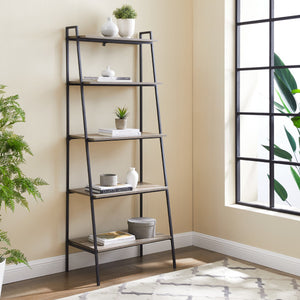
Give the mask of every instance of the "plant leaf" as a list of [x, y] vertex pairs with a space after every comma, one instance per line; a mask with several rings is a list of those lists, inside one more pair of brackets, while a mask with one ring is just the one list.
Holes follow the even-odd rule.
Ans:
[[284, 110], [284, 106], [283, 106], [277, 102], [275, 100], [274, 105], [277, 109]]
[[291, 165], [290, 170], [291, 168], [291, 172], [295, 181], [297, 185], [299, 190], [300, 190], [300, 177], [299, 175]]
[[[292, 91], [297, 89], [297, 84], [293, 76], [288, 68], [282, 68], [280, 69], [275, 69], [274, 73], [279, 77], [287, 88], [292, 92]], [[285, 65], [278, 55], [275, 52], [274, 55], [274, 66], [279, 66], [284, 67]]]
[[[283, 201], [287, 200], [288, 194], [284, 187], [274, 178], [274, 189], [275, 191], [281, 199]], [[270, 177], [268, 174], [268, 178], [270, 179]]]
[[292, 94], [300, 93], [300, 89], [293, 89], [292, 92]]
[[293, 123], [296, 128], [300, 128], [300, 116], [296, 116], [292, 118], [291, 119]]
[[276, 90], [278, 96], [281, 102], [287, 113], [291, 113], [291, 112], [285, 104], [279, 92]]
[[296, 143], [293, 137], [288, 131], [286, 128], [287, 127], [284, 127], [285, 131], [286, 134], [289, 141], [291, 147], [294, 153], [296, 150]]
[[274, 105], [279, 112], [281, 113], [285, 113], [284, 109], [286, 108], [280, 104], [276, 102], [274, 102]]
[[[292, 160], [292, 155], [288, 152], [282, 149], [277, 146], [274, 145], [274, 155], [281, 158], [286, 159], [290, 161]], [[263, 147], [269, 151], [270, 151], [270, 147], [266, 145], [262, 145]]]
[[279, 76], [274, 71], [274, 76], [278, 86], [281, 92], [283, 97], [281, 98], [284, 100], [285, 104], [288, 108], [290, 110], [294, 112], [295, 112], [297, 108], [297, 104], [295, 99], [291, 91], [285, 84]]

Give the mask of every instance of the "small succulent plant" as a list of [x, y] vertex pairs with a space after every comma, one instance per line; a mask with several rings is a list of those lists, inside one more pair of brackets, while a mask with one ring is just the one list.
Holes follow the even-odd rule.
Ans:
[[127, 118], [128, 114], [128, 110], [127, 107], [123, 106], [125, 107], [117, 107], [115, 110], [115, 115], [118, 117], [116, 118], [123, 119]]

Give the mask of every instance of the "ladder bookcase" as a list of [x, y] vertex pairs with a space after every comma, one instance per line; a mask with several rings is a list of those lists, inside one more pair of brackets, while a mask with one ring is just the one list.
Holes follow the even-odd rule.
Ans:
[[[90, 253], [94, 255], [95, 263], [96, 279], [97, 285], [100, 285], [99, 265], [98, 254], [109, 251], [129, 247], [136, 246], [140, 246], [140, 256], [143, 256], [143, 245], [160, 241], [169, 240], [171, 244], [171, 248], [173, 268], [176, 268], [176, 263], [172, 222], [169, 195], [165, 162], [165, 158], [161, 125], [157, 85], [153, 46], [152, 31], [139, 32], [139, 38], [133, 38], [129, 39], [121, 38], [112, 38], [93, 36], [79, 35], [78, 26], [70, 26], [65, 28], [66, 42], [66, 221], [65, 268], [68, 273], [69, 269], [69, 246], [74, 247]], [[96, 236], [96, 221], [94, 203], [97, 199], [139, 194], [139, 216], [143, 217], [143, 193], [165, 192], [169, 229], [169, 234], [157, 234], [152, 238], [139, 239], [125, 243], [103, 246], [97, 245]], [[127, 137], [116, 137], [102, 136], [88, 131], [86, 113], [85, 89], [90, 86], [130, 86], [139, 88], [139, 128], [141, 132], [141, 136]], [[95, 142], [118, 141], [123, 140], [138, 140], [139, 144], [139, 171], [140, 181], [137, 187], [131, 191], [118, 192], [103, 194], [93, 194], [92, 189], [91, 161], [90, 156], [89, 144]], [[83, 80], [80, 49], [80, 44], [84, 42], [95, 43], [100, 43], [104, 46], [109, 43], [117, 44], [136, 45], [139, 47], [139, 82], [87, 82]], [[72, 239], [70, 235], [69, 225], [70, 217], [69, 209], [70, 197], [74, 193], [89, 197], [90, 202], [93, 242], [88, 241], [88, 237]], [[164, 181], [164, 185], [156, 185], [143, 182], [143, 139], [159, 139], [160, 143], [161, 158]], [[87, 173], [89, 189], [87, 192], [84, 187], [74, 188], [70, 188], [70, 148], [73, 140], [78, 140], [82, 140], [85, 148]], [[158, 127], [158, 133], [153, 133], [143, 132], [143, 87], [153, 87], [155, 92], [156, 108]], [[75, 86], [79, 87], [80, 91], [83, 127], [83, 133], [79, 134], [70, 134], [70, 90], [71, 86]], [[150, 45], [153, 73], [153, 82], [143, 82], [143, 66], [142, 49], [143, 45]], [[70, 76], [70, 44], [73, 41], [76, 45], [77, 59], [79, 79], [75, 81], [70, 81], [69, 74]], [[145, 35], [149, 35], [149, 39], [143, 38]]]

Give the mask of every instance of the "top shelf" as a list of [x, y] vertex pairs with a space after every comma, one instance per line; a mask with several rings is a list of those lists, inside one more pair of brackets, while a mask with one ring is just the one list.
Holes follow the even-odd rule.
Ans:
[[67, 40], [74, 41], [91, 42], [95, 42], [102, 43], [105, 45], [106, 43], [123, 44], [131, 44], [135, 45], [146, 44], [151, 44], [156, 41], [155, 40], [149, 39], [126, 38], [116, 37], [104, 37], [100, 35], [79, 35], [78, 37], [76, 36], [69, 36], [68, 35]]

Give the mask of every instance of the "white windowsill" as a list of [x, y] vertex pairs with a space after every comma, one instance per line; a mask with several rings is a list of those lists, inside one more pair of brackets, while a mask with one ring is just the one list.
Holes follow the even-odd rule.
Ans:
[[279, 212], [268, 210], [252, 207], [247, 206], [243, 205], [235, 204], [226, 204], [225, 207], [242, 210], [244, 211], [248, 211], [252, 213], [257, 213], [272, 216], [278, 217], [282, 218], [296, 221], [300, 221], [300, 216], [290, 214]]

